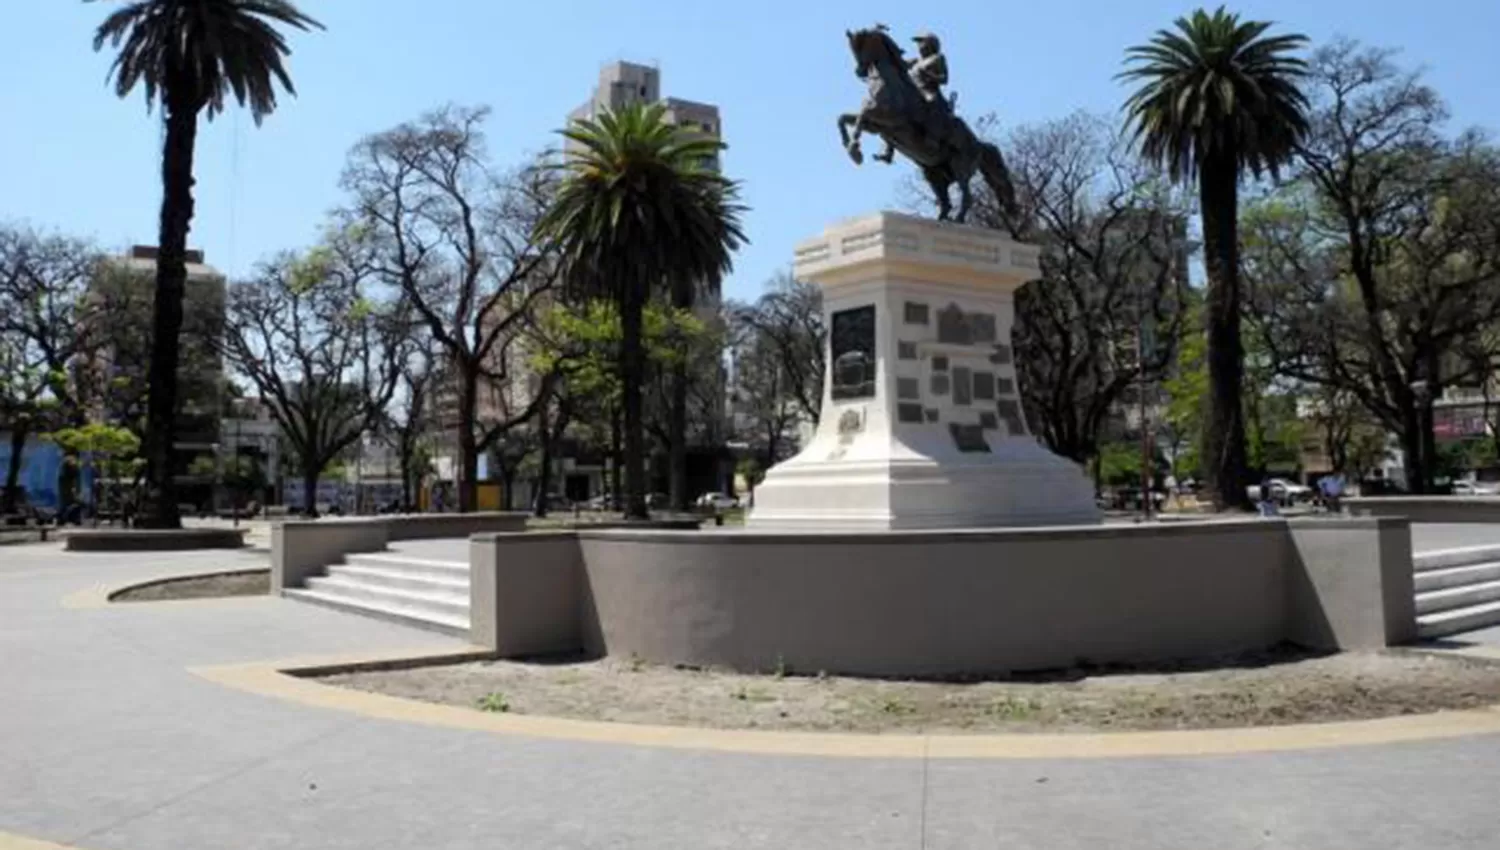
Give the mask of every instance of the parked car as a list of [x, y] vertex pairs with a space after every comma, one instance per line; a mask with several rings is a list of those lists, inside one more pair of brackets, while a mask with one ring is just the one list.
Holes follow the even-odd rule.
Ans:
[[704, 493], [697, 498], [696, 503], [698, 507], [721, 511], [729, 510], [739, 507], [739, 500], [734, 496], [723, 493]]
[[1494, 482], [1483, 482], [1460, 480], [1452, 483], [1451, 487], [1453, 495], [1474, 496], [1491, 496], [1500, 495], [1500, 485]]
[[[1311, 501], [1314, 492], [1311, 488], [1284, 478], [1271, 478], [1270, 482], [1271, 492], [1270, 496], [1272, 500], [1279, 504], [1288, 506], [1300, 502]], [[1257, 501], [1263, 500], [1260, 484], [1255, 484], [1247, 487], [1247, 493], [1252, 500]]]
[[589, 499], [584, 505], [585, 509], [593, 511], [605, 511], [618, 509], [612, 496], [608, 494], [600, 494]]
[[667, 508], [670, 504], [670, 498], [667, 494], [661, 493], [651, 493], [646, 496], [646, 503], [648, 508]]

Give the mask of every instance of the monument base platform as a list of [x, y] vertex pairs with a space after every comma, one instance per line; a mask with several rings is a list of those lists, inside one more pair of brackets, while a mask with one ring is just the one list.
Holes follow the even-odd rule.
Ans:
[[799, 455], [771, 469], [757, 491], [748, 524], [756, 529], [861, 530], [914, 530], [1093, 524], [1101, 520], [1091, 484], [1077, 464], [1048, 452], [1029, 431], [1024, 413], [1012, 338], [1015, 290], [1039, 274], [1039, 250], [994, 231], [887, 212], [836, 224], [797, 250], [797, 277], [821, 286], [829, 338], [823, 401], [816, 435]]
[[1075, 464], [1055, 456], [1029, 438], [999, 441], [993, 454], [941, 460], [922, 457], [817, 462], [792, 460], [773, 468], [755, 492], [755, 505], [746, 524], [757, 530], [881, 531], [1056, 526], [1098, 524], [1102, 517], [1093, 500], [1092, 487]]

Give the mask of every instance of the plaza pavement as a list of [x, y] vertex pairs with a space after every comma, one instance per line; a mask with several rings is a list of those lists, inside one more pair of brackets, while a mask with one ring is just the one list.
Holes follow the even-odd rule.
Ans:
[[[871, 848], [1146, 848], [1170, 850], [1492, 848], [1500, 841], [1500, 811], [1493, 799], [1500, 772], [1500, 734], [1358, 748], [1204, 757], [1028, 760], [853, 759], [751, 755], [539, 739], [380, 720], [233, 690], [195, 676], [187, 668], [335, 653], [457, 649], [457, 641], [275, 598], [89, 606], [89, 588], [176, 572], [264, 564], [264, 556], [221, 552], [129, 556], [62, 553], [55, 544], [0, 548], [0, 850], [43, 848], [20, 837], [89, 850], [179, 848], [651, 848]], [[1461, 534], [1428, 538], [1457, 546], [1471, 541]]]

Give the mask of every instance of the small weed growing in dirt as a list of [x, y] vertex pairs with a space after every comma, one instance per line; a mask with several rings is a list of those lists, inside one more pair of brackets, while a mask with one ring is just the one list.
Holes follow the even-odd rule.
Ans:
[[641, 672], [644, 668], [646, 663], [644, 658], [633, 652], [630, 657], [629, 667], [631, 672]]
[[890, 715], [906, 715], [915, 713], [916, 710], [914, 706], [898, 698], [890, 697], [882, 701], [880, 708], [882, 713]]
[[486, 712], [495, 713], [508, 713], [511, 708], [510, 704], [502, 692], [492, 692], [479, 699], [478, 704], [479, 709]]
[[784, 679], [787, 675], [788, 671], [784, 656], [778, 654], [776, 664], [773, 670], [774, 678], [778, 680]]
[[1027, 698], [1003, 697], [985, 708], [985, 713], [993, 717], [1004, 719], [1015, 720], [1025, 719], [1034, 716], [1042, 707], [1035, 701]]

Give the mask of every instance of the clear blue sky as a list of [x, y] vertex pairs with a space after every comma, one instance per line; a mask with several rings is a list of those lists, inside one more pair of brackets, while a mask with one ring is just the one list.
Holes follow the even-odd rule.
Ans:
[[[341, 201], [336, 181], [347, 149], [363, 135], [386, 128], [445, 102], [493, 106], [490, 141], [497, 163], [511, 164], [551, 143], [550, 134], [590, 91], [602, 62], [618, 58], [660, 64], [665, 94], [719, 104], [729, 144], [725, 170], [744, 183], [751, 245], [740, 253], [727, 294], [751, 298], [770, 275], [789, 261], [793, 245], [833, 220], [894, 204], [904, 168], [850, 164], [837, 145], [834, 116], [857, 106], [861, 96], [842, 30], [884, 21], [903, 36], [925, 27], [942, 36], [963, 110], [971, 117], [994, 110], [1006, 125], [1043, 120], [1080, 109], [1117, 114], [1123, 91], [1113, 78], [1125, 49], [1193, 6], [1160, 0], [1051, 0], [1040, 2], [869, 0], [764, 0], [724, 3], [695, 0], [498, 2], [483, 0], [302, 0], [302, 7], [328, 25], [327, 33], [295, 36], [291, 67], [301, 92], [257, 130], [245, 115], [231, 112], [204, 130], [199, 147], [199, 205], [191, 243], [208, 251], [210, 262], [236, 275], [273, 250], [304, 246], [316, 236], [324, 212]], [[91, 30], [114, 2], [6, 0], [6, 42], [0, 66], [0, 217], [91, 236], [111, 248], [156, 241], [159, 125], [138, 99], [118, 102], [104, 83], [109, 57], [91, 53]], [[1403, 61], [1428, 67], [1430, 81], [1451, 101], [1456, 123], [1500, 128], [1500, 4], [1486, 0], [1316, 0], [1248, 0], [1236, 7], [1250, 16], [1278, 21], [1321, 42], [1337, 34], [1403, 50]]]

